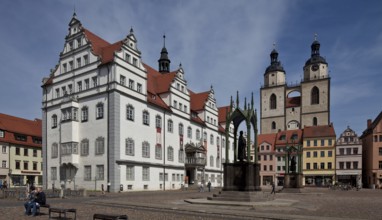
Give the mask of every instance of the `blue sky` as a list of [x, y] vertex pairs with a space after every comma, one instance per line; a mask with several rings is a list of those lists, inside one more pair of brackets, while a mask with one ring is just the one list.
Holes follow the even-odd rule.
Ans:
[[133, 26], [144, 63], [156, 68], [163, 42], [162, 35], [166, 33], [166, 44], [171, 62], [171, 70], [176, 69], [182, 63], [189, 88], [196, 92], [208, 91], [212, 84], [215, 91], [218, 106], [228, 105], [231, 94], [234, 98], [238, 90], [242, 100], [253, 92], [257, 109], [259, 109], [259, 92], [264, 72], [270, 61], [269, 55], [275, 41], [279, 56], [285, 70], [288, 82], [300, 81], [305, 61], [310, 57], [310, 46], [316, 32], [321, 45], [321, 55], [325, 57], [329, 65], [331, 80], [331, 118], [338, 136], [348, 125], [360, 135], [366, 127], [366, 119], [374, 119], [381, 112], [382, 76], [382, 1], [378, 0], [359, 1], [351, 0], [291, 0], [287, 1], [275, 0], [271, 1], [237, 0], [194, 0], [190, 1], [172, 0], [50, 0], [14, 0], [0, 2], [0, 83], [0, 112], [29, 119], [41, 118], [41, 102], [42, 98], [41, 81], [58, 62], [59, 54], [62, 50], [69, 23], [75, 6], [77, 17], [85, 27], [111, 43], [123, 39]]

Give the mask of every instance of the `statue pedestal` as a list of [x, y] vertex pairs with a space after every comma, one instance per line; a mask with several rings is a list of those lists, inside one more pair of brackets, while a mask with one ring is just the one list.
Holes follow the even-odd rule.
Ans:
[[261, 191], [260, 182], [260, 164], [256, 164], [251, 162], [237, 162], [233, 163], [224, 163], [224, 184], [223, 191]]
[[303, 175], [298, 173], [287, 173], [289, 174], [285, 174], [284, 179], [284, 188], [303, 188], [302, 179], [303, 181]]

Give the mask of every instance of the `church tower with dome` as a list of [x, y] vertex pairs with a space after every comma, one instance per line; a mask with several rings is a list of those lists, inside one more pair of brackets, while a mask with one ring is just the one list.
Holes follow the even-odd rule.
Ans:
[[260, 90], [260, 120], [261, 134], [274, 133], [280, 130], [288, 130], [301, 129], [307, 126], [330, 125], [330, 77], [328, 73], [328, 64], [325, 59], [320, 54], [320, 44], [316, 37], [311, 46], [311, 57], [305, 63], [303, 69], [304, 75], [299, 84], [287, 84], [286, 79], [286, 73], [281, 63], [278, 59], [278, 51], [274, 48], [270, 55], [271, 63], [266, 69], [264, 75], [264, 83]]

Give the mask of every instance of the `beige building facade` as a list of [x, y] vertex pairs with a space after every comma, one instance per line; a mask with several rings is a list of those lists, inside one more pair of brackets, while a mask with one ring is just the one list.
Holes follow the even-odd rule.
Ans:
[[363, 133], [360, 138], [362, 141], [362, 162], [363, 160], [362, 169], [362, 177], [363, 187], [378, 188], [382, 187], [382, 111], [373, 122], [370, 118], [367, 122], [367, 128]]

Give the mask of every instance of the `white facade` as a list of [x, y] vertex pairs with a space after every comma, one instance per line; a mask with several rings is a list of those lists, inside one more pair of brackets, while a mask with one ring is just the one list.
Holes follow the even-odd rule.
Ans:
[[[48, 188], [61, 185], [70, 188], [100, 189], [102, 184], [106, 187], [109, 183], [111, 191], [142, 190], [178, 189], [186, 182], [196, 184], [201, 181], [211, 181], [213, 186], [222, 186], [222, 163], [225, 157], [224, 134], [219, 131], [224, 125], [218, 121], [218, 112], [213, 89], [207, 92], [205, 98], [198, 100], [201, 96], [189, 93], [182, 68], [170, 73], [160, 73], [141, 62], [141, 53], [137, 47], [137, 41], [132, 30], [125, 40], [113, 44], [109, 44], [84, 28], [74, 15], [69, 25], [69, 33], [66, 38], [64, 50], [60, 55], [59, 63], [47, 79], [43, 80], [43, 136], [44, 166], [44, 185]], [[193, 164], [189, 163], [191, 156], [186, 155], [187, 146], [201, 147], [205, 149], [203, 157], [206, 163]], [[202, 108], [194, 108], [196, 101]], [[232, 158], [233, 152], [231, 147], [230, 158]], [[169, 85], [164, 90], [164, 85]]]

